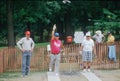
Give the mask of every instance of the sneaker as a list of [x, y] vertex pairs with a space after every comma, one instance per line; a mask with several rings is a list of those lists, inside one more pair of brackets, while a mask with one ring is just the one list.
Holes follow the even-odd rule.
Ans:
[[92, 70], [88, 69], [88, 73], [89, 72]]
[[50, 73], [52, 70], [50, 67], [49, 69]]
[[59, 73], [56, 73], [56, 76], [59, 76]]
[[24, 78], [29, 77], [27, 75], [23, 75], [20, 77]]
[[22, 78], [26, 76], [25, 75], [21, 75]]
[[83, 69], [84, 72], [86, 72], [86, 69]]

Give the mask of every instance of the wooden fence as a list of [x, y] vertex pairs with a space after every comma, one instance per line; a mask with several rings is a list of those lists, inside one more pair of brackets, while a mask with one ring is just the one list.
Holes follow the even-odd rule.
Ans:
[[[116, 47], [116, 51], [117, 61], [115, 62], [110, 61], [108, 58], [108, 48], [107, 44], [96, 44], [95, 47], [96, 45], [97, 57], [95, 58], [93, 58], [92, 67], [94, 69], [120, 69], [120, 43], [118, 42], [115, 43]], [[22, 54], [20, 50], [17, 48], [4, 48], [0, 50], [0, 73], [5, 72], [17, 71], [21, 71]], [[68, 45], [64, 45], [65, 49], [63, 53], [61, 53], [61, 65], [60, 69], [63, 71], [68, 70], [68, 67], [70, 71], [73, 70], [80, 70], [82, 67], [82, 59], [81, 54], [79, 54], [80, 45], [78, 44], [72, 44]], [[48, 52], [46, 47], [35, 47], [33, 54], [32, 52], [31, 63], [31, 67], [30, 65], [31, 71], [46, 71], [48, 70], [49, 60], [49, 52]]]

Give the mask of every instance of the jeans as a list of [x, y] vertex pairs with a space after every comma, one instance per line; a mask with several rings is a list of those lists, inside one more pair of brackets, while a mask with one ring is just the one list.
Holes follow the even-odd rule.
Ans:
[[57, 72], [55, 73], [59, 72], [60, 59], [60, 53], [56, 55], [52, 54], [50, 54], [50, 60], [49, 69], [52, 69], [55, 62], [55, 64], [54, 72]]
[[29, 51], [25, 51], [24, 53], [23, 51], [22, 58], [22, 74], [23, 76], [28, 75], [30, 68], [30, 64], [31, 52]]

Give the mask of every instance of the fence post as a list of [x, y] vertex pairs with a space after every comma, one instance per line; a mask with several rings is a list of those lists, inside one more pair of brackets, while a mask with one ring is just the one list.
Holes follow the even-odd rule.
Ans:
[[[119, 49], [118, 55], [119, 61], [119, 70], [120, 68], [120, 47]], [[120, 46], [119, 44], [118, 46]]]
[[3, 73], [3, 52], [4, 51], [0, 50], [0, 73]]

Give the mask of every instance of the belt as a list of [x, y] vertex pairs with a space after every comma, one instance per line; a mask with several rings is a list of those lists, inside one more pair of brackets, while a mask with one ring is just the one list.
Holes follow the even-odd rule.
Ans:
[[59, 52], [57, 53], [51, 53], [55, 55], [61, 53]]
[[30, 50], [25, 50], [26, 52], [30, 52]]

